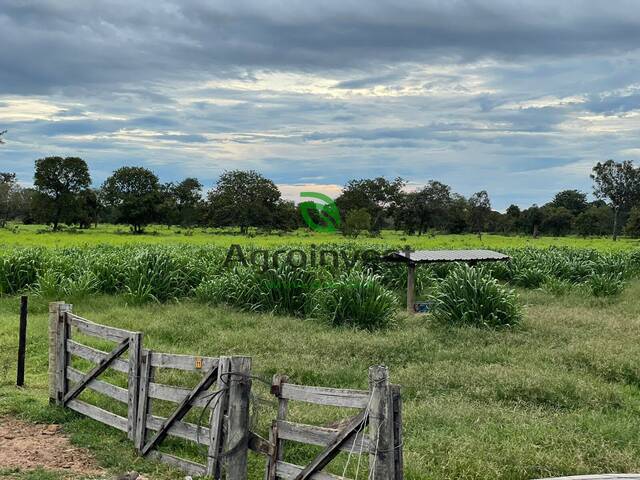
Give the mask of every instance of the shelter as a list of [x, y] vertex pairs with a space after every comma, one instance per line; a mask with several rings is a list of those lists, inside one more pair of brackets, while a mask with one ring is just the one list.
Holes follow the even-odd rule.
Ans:
[[471, 265], [475, 265], [480, 262], [508, 261], [510, 257], [502, 253], [489, 250], [423, 250], [411, 251], [408, 247], [407, 249], [391, 253], [383, 257], [384, 261], [406, 263], [408, 268], [407, 287], [407, 310], [410, 314], [415, 312], [415, 285], [416, 265], [421, 264], [455, 262], [463, 262]]

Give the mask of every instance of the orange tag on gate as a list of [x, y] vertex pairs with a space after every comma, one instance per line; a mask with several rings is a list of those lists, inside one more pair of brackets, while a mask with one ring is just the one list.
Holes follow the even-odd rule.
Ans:
[[203, 366], [203, 361], [201, 357], [196, 357], [195, 360], [195, 368], [197, 369], [201, 369]]

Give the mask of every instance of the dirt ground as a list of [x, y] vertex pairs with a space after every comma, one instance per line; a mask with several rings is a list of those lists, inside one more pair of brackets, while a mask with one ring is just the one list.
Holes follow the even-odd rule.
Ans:
[[62, 434], [58, 425], [44, 425], [27, 423], [8, 417], [2, 417], [0, 421], [0, 469], [11, 469], [18, 468], [23, 471], [35, 469], [39, 467], [44, 469], [68, 472], [70, 476], [80, 475], [85, 476], [99, 476], [104, 473], [86, 450], [72, 446], [69, 440]]

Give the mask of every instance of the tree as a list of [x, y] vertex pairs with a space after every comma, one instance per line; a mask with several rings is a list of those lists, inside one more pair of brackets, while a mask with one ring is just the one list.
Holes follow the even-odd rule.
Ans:
[[396, 210], [396, 224], [402, 227], [406, 232], [411, 234], [416, 232], [420, 235], [424, 233], [431, 228], [447, 228], [448, 212], [452, 202], [451, 190], [449, 186], [434, 180], [430, 180], [421, 190], [403, 194]]
[[115, 223], [129, 224], [135, 233], [142, 233], [146, 225], [158, 220], [161, 200], [161, 195], [159, 179], [154, 173], [144, 167], [121, 167], [115, 171], [104, 183], [102, 187], [102, 196], [106, 205], [114, 209], [114, 219]]
[[618, 232], [618, 223], [620, 210], [631, 207], [640, 197], [640, 171], [634, 167], [632, 161], [625, 161], [618, 163], [612, 160], [608, 160], [604, 163], [598, 162], [593, 168], [590, 176], [594, 183], [594, 193], [598, 198], [608, 200], [614, 214], [613, 223], [613, 241], [617, 240]]
[[357, 238], [361, 231], [371, 229], [371, 217], [369, 213], [366, 209], [358, 209], [356, 210], [352, 210], [347, 213], [345, 220], [342, 225], [342, 231], [343, 235]]
[[208, 193], [208, 214], [211, 224], [216, 227], [229, 226], [240, 227], [241, 233], [247, 234], [249, 227], [270, 228], [274, 226], [281, 194], [273, 182], [255, 171], [232, 170], [222, 173], [215, 187]]
[[625, 233], [629, 236], [633, 238], [640, 238], [640, 207], [633, 207], [630, 212], [629, 217], [625, 226]]
[[554, 236], [561, 236], [565, 235], [571, 231], [573, 216], [567, 208], [563, 207], [545, 207], [544, 212], [544, 217], [541, 226], [543, 232], [552, 234]]
[[611, 226], [613, 222], [613, 214], [610, 208], [605, 205], [592, 205], [583, 212], [577, 216], [574, 222], [574, 227], [577, 234], [585, 237], [595, 235], [600, 236], [605, 235], [611, 231]]
[[586, 193], [573, 189], [571, 190], [565, 190], [560, 192], [555, 195], [553, 200], [550, 202], [550, 206], [557, 208], [561, 207], [567, 209], [573, 216], [577, 216], [588, 208], [587, 197]]
[[534, 238], [538, 237], [540, 225], [541, 225], [544, 219], [544, 213], [541, 208], [534, 204], [532, 206], [522, 212], [519, 223], [522, 230], [528, 234], [531, 233]]
[[351, 180], [345, 185], [340, 196], [336, 199], [336, 203], [342, 215], [346, 215], [350, 211], [360, 209], [366, 209], [369, 213], [371, 217], [371, 231], [378, 231], [382, 229], [385, 216], [392, 217], [402, 197], [402, 188], [407, 184], [404, 180], [398, 177], [392, 181], [388, 180], [383, 177], [378, 177], [374, 179], [363, 179]]
[[9, 218], [11, 210], [11, 199], [17, 185], [16, 182], [16, 173], [0, 172], [0, 228], [4, 228]]
[[482, 190], [472, 195], [469, 199], [469, 211], [471, 228], [478, 233], [478, 235], [481, 239], [482, 232], [485, 227], [486, 222], [491, 212], [491, 205], [489, 197], [486, 191]]
[[40, 196], [41, 205], [47, 213], [47, 221], [53, 224], [53, 230], [58, 230], [63, 214], [74, 209], [78, 200], [78, 194], [89, 187], [92, 182], [86, 162], [78, 157], [48, 157], [37, 160], [35, 164], [34, 185]]
[[203, 186], [197, 178], [188, 177], [173, 187], [173, 194], [176, 204], [179, 224], [186, 227], [192, 226], [200, 222], [202, 210], [202, 190]]

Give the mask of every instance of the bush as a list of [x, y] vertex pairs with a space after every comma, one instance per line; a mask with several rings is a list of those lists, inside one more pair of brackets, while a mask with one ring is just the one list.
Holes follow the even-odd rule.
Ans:
[[621, 273], [595, 273], [587, 280], [586, 284], [591, 294], [596, 297], [614, 296], [620, 294], [624, 290], [625, 284]]
[[393, 324], [398, 306], [397, 298], [393, 292], [384, 287], [378, 276], [365, 272], [351, 271], [340, 276], [332, 281], [327, 282], [316, 294], [314, 312], [318, 317], [334, 325], [350, 326], [370, 330], [388, 327]]
[[315, 274], [303, 268], [294, 268], [287, 265], [282, 265], [275, 269], [261, 271], [250, 268], [237, 268], [223, 273], [209, 280], [203, 281], [196, 290], [196, 295], [200, 300], [213, 304], [227, 304], [244, 310], [265, 311], [276, 313], [295, 315], [302, 315], [311, 309], [310, 304], [310, 294], [316, 289], [317, 281]]
[[448, 277], [440, 283], [433, 297], [432, 314], [436, 320], [450, 324], [460, 324], [495, 327], [513, 325], [517, 324], [522, 319], [522, 312], [515, 292], [502, 286], [482, 268], [475, 268], [463, 265], [453, 270]]

